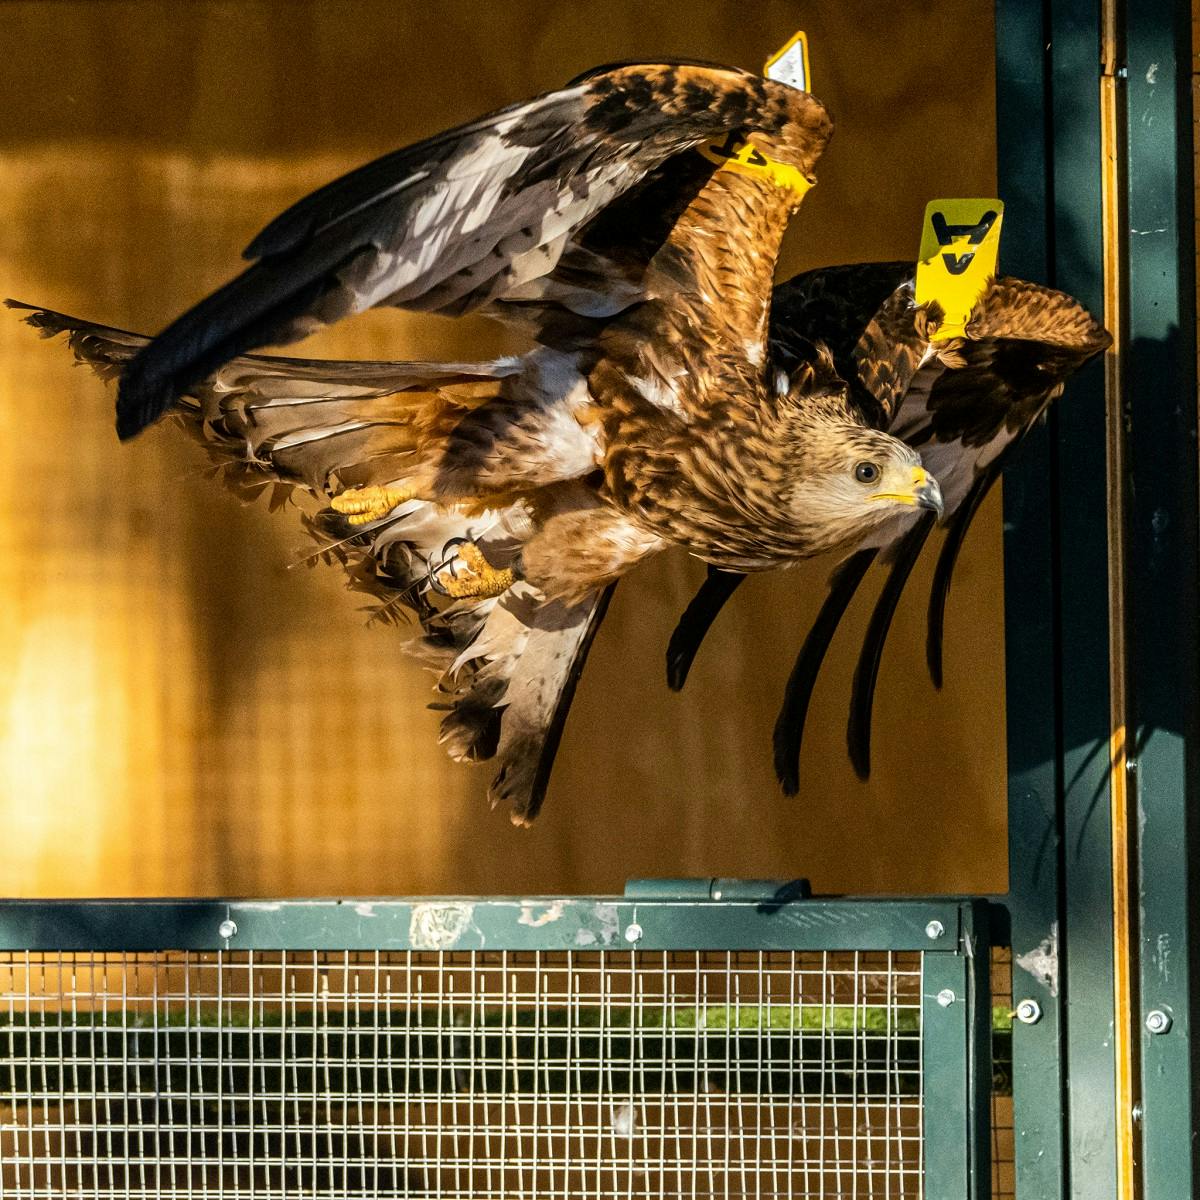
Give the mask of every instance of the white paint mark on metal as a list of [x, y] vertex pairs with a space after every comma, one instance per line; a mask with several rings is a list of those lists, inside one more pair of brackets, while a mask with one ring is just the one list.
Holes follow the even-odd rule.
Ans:
[[1051, 924], [1049, 935], [1041, 941], [1039, 945], [1025, 954], [1016, 956], [1015, 961], [1017, 965], [1031, 975], [1033, 979], [1047, 989], [1050, 995], [1055, 998], [1058, 994], [1059, 979], [1058, 938], [1057, 921]]
[[357, 915], [364, 917], [374, 917], [377, 915], [374, 910], [374, 904], [369, 902], [362, 902], [355, 904], [355, 911]]
[[1171, 979], [1171, 963], [1172, 949], [1170, 933], [1162, 932], [1156, 937], [1155, 948], [1152, 958], [1159, 975], [1160, 980], [1165, 984], [1170, 983]]
[[468, 902], [451, 903], [424, 903], [413, 906], [409, 930], [409, 939], [414, 949], [425, 950], [440, 950], [454, 946], [472, 922], [475, 905]]
[[544, 910], [535, 916], [535, 909], [537, 905], [533, 902], [521, 902], [521, 914], [518, 920], [518, 924], [538, 928], [558, 920], [562, 917], [567, 901], [559, 899], [548, 905]]
[[600, 937], [604, 945], [610, 945], [618, 941], [620, 932], [620, 918], [617, 906], [610, 903], [597, 903], [594, 908], [594, 914], [600, 926]]
[[1152, 85], [1156, 84], [1159, 65], [1157, 62], [1152, 62], [1147, 70], [1145, 78], [1147, 83]]

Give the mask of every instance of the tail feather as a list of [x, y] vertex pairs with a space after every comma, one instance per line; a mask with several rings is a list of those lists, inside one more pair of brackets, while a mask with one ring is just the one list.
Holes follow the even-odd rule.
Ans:
[[[187, 391], [232, 358], [265, 345], [290, 343], [352, 310], [354, 297], [339, 280], [339, 273], [350, 266], [359, 251], [346, 255], [344, 246], [318, 243], [296, 260], [258, 262], [174, 321], [139, 353], [121, 379], [117, 400], [117, 432], [122, 441], [132, 437], [167, 412], [180, 394]], [[324, 319], [313, 319], [312, 312], [321, 311]]]
[[603, 620], [616, 584], [563, 611], [564, 620], [554, 622], [552, 628], [535, 627], [506, 691], [504, 715], [496, 755], [500, 765], [489, 792], [493, 804], [509, 803], [514, 824], [529, 825], [540, 813], [571, 703], [593, 642]]
[[[529, 502], [519, 500], [489, 509], [476, 502], [461, 506], [410, 500], [366, 526], [357, 526], [328, 506], [301, 516], [319, 546], [317, 556], [337, 560], [347, 569], [349, 586], [378, 600], [377, 616], [411, 613], [421, 632], [407, 648], [439, 672], [435, 708], [443, 709], [442, 740], [452, 758], [473, 762], [493, 760], [497, 767], [490, 798], [512, 804], [513, 820], [525, 825], [537, 815], [578, 677], [607, 603], [607, 593], [593, 595], [575, 606], [547, 602], [527, 584], [518, 584], [499, 598], [449, 603], [431, 588], [431, 577], [454, 541], [471, 540], [497, 561], [513, 559], [538, 528]], [[409, 469], [433, 422], [487, 401], [522, 364], [513, 358], [486, 363], [350, 363], [250, 355], [234, 358], [203, 383], [189, 383], [180, 415], [219, 465], [225, 482], [246, 497], [261, 491], [310, 493], [323, 502], [344, 487], [394, 483]], [[105, 378], [120, 378], [148, 338], [10, 301], [45, 337], [64, 333], [75, 356]]]

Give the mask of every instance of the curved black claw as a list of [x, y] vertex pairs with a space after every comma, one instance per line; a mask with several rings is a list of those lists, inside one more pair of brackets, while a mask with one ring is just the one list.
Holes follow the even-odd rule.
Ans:
[[686, 608], [670, 638], [666, 657], [668, 686], [675, 692], [683, 688], [696, 655], [709, 629], [724, 605], [746, 578], [744, 574], [709, 566], [706, 579]]
[[884, 647], [897, 604], [913, 568], [935, 523], [935, 514], [925, 511], [902, 539], [890, 572], [878, 598], [864, 641], [854, 676], [847, 732], [847, 746], [852, 764], [860, 779], [866, 781], [870, 774], [871, 728], [874, 695]]
[[808, 708], [820, 668], [838, 625], [866, 572], [878, 554], [878, 548], [858, 550], [838, 567], [830, 579], [828, 593], [798, 655], [786, 685], [783, 702], [773, 732], [774, 762], [776, 775], [786, 796], [795, 796], [799, 789], [799, 758]]
[[427, 576], [429, 587], [438, 594], [450, 598], [450, 594], [437, 577], [449, 568], [452, 578], [455, 574], [453, 566], [456, 556], [457, 547], [468, 543], [472, 539], [465, 537], [455, 537], [446, 542], [442, 548], [440, 561], [434, 563], [431, 559], [428, 569]]

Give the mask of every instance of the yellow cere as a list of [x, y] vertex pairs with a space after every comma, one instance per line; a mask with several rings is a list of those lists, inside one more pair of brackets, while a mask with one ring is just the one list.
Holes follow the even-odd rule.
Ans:
[[935, 199], [927, 205], [915, 282], [915, 298], [918, 306], [937, 300], [946, 315], [931, 341], [963, 336], [972, 310], [997, 268], [1003, 206], [999, 199]]

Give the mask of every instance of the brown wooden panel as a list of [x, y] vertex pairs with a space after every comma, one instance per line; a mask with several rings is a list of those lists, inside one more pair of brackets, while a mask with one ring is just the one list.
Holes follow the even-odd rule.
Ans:
[[[6, 315], [0, 324], [0, 646], [0, 892], [22, 894], [391, 893], [613, 890], [631, 875], [810, 875], [821, 890], [991, 890], [1005, 886], [1002, 613], [997, 497], [988, 505], [964, 554], [950, 609], [946, 691], [935, 695], [923, 674], [922, 572], [898, 618], [877, 704], [876, 777], [857, 784], [843, 755], [844, 706], [864, 605], [835, 646], [810, 719], [802, 800], [783, 801], [771, 778], [768, 739], [781, 684], [821, 592], [825, 565], [750, 581], [717, 626], [683, 697], [667, 693], [661, 664], [669, 629], [702, 572], [682, 554], [667, 555], [623, 583], [577, 699], [545, 815], [526, 833], [483, 804], [485, 773], [452, 766], [435, 744], [427, 675], [403, 657], [395, 630], [369, 628], [332, 568], [287, 570], [310, 547], [293, 516], [240, 506], [204, 476], [204, 458], [168, 427], [118, 447], [107, 390]], [[0, 6], [0, 281], [8, 293], [100, 320], [153, 330], [236, 269], [241, 245], [287, 202], [355, 163], [480, 111], [554, 85], [594, 62], [671, 53], [756, 66], [798, 20], [796, 4], [559, 2], [507, 4], [59, 2]], [[889, 6], [859, 1], [805, 9], [818, 91], [840, 124], [787, 248], [784, 268], [914, 254], [927, 198], [994, 191], [991, 5], [948, 0]], [[377, 312], [312, 340], [313, 353], [388, 357], [488, 354], [503, 344], [488, 327]]]

